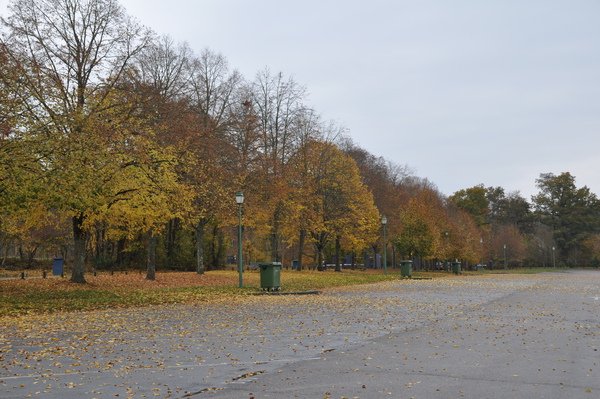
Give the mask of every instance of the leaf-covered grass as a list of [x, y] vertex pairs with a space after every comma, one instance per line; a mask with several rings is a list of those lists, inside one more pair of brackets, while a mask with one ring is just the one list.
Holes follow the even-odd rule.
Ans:
[[[238, 289], [238, 275], [236, 271], [212, 271], [201, 275], [191, 272], [176, 272], [158, 273], [155, 281], [147, 281], [144, 274], [137, 272], [111, 274], [105, 273], [94, 276], [90, 274], [86, 276], [87, 284], [73, 284], [66, 278], [50, 277], [46, 279], [36, 278], [0, 280], [0, 317], [61, 311], [78, 311], [122, 307], [138, 307], [152, 305], [176, 303], [193, 303], [237, 300], [260, 291], [260, 273], [256, 271], [244, 271], [244, 288]], [[330, 270], [323, 272], [282, 270], [281, 278], [282, 292], [300, 292], [394, 280], [399, 278], [399, 271], [391, 268], [386, 276], [381, 270], [369, 270], [363, 271], [345, 270], [341, 273]], [[493, 274], [529, 274], [545, 272], [561, 272], [565, 269], [543, 268], [522, 268], [522, 269], [467, 271], [463, 272], [462, 277]], [[436, 278], [453, 277], [449, 272], [413, 272], [414, 278]]]
[[[238, 274], [234, 271], [213, 271], [200, 275], [190, 272], [158, 273], [155, 281], [147, 281], [142, 273], [86, 275], [87, 284], [73, 284], [66, 278], [37, 278], [0, 280], [0, 317], [7, 316], [64, 311], [77, 311], [121, 307], [135, 307], [161, 304], [199, 302], [215, 302], [221, 300], [230, 300], [234, 297], [238, 298], [258, 292], [260, 288], [260, 274], [256, 271], [244, 272], [244, 289], [238, 289]], [[318, 290], [335, 287], [379, 282], [398, 278], [398, 271], [391, 271], [386, 276], [380, 271], [358, 271], [346, 270], [341, 273], [330, 271], [321, 272], [307, 271], [302, 272], [283, 270], [281, 276], [282, 292], [292, 292]]]

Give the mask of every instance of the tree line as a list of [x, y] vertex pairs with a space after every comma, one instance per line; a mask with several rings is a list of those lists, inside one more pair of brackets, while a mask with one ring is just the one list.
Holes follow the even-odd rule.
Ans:
[[[158, 35], [129, 17], [116, 0], [14, 0], [9, 3], [9, 15], [3, 19], [0, 52], [0, 243], [4, 262], [10, 248], [18, 247], [22, 257], [32, 260], [41, 247], [72, 260], [72, 282], [85, 282], [86, 264], [98, 268], [146, 266], [148, 278], [154, 278], [156, 267], [198, 271], [223, 267], [236, 244], [234, 232], [238, 222], [234, 193], [243, 192], [244, 257], [247, 262], [296, 260], [298, 268], [317, 267], [332, 261], [340, 271], [343, 263], [363, 264], [389, 246], [393, 254], [391, 262], [410, 257], [426, 268], [448, 259], [460, 259], [470, 263], [496, 263], [502, 258], [513, 264], [549, 264], [550, 257], [564, 265], [598, 264], [600, 240], [600, 204], [587, 187], [577, 188], [571, 174], [542, 174], [537, 182], [540, 191], [530, 203], [517, 193], [505, 193], [501, 187], [475, 186], [444, 197], [429, 180], [416, 177], [406, 166], [396, 165], [353, 144], [341, 126], [327, 121], [308, 105], [306, 89], [291, 77], [265, 69], [249, 80], [231, 68], [222, 54], [206, 49], [197, 54], [186, 44]], [[388, 243], [381, 240], [381, 215], [387, 215]]]

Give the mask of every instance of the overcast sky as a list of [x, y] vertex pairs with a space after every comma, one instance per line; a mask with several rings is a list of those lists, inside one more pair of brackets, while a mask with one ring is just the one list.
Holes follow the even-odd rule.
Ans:
[[[534, 182], [540, 173], [569, 171], [576, 176], [578, 186], [586, 185], [600, 195], [600, 1], [508, 0], [415, 0], [411, 1], [395, 0], [310, 0], [296, 1], [274, 0], [120, 0], [129, 13], [159, 33], [169, 34], [178, 41], [187, 41], [196, 52], [206, 47], [221, 53], [249, 80], [265, 66], [293, 77], [309, 91], [309, 104], [327, 120], [334, 120], [346, 127], [354, 142], [372, 153], [412, 168], [417, 176], [429, 178], [445, 195], [478, 184], [504, 187], [508, 192], [518, 190], [527, 198], [538, 191]], [[4, 16], [6, 0], [0, 0]]]

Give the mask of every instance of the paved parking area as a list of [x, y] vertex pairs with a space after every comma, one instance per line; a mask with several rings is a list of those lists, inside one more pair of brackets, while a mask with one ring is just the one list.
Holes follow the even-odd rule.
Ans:
[[0, 398], [185, 398], [376, 398], [383, 397], [406, 398], [497, 398], [595, 398], [600, 396], [600, 271], [581, 271], [540, 275], [468, 276], [435, 280], [401, 281], [332, 290], [317, 296], [288, 296], [252, 297], [235, 304], [228, 300], [212, 305], [181, 305], [24, 317], [14, 322], [0, 321]]

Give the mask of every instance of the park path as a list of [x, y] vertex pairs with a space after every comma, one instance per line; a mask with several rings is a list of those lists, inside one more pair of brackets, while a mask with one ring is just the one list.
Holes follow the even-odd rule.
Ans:
[[36, 316], [0, 321], [0, 398], [187, 398], [281, 398], [478, 397], [596, 398], [600, 392], [599, 354], [600, 341], [600, 272], [588, 271], [537, 275], [473, 276], [431, 280], [406, 280], [332, 290], [316, 296], [250, 297], [237, 304], [227, 300], [211, 305], [180, 305]]

